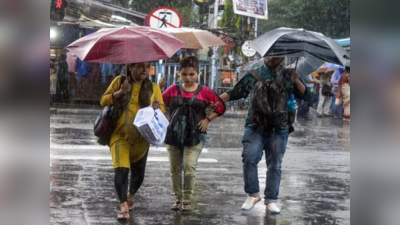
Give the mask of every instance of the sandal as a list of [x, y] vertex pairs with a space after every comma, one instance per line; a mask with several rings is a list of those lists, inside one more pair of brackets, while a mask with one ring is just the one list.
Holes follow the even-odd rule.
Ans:
[[131, 202], [128, 201], [127, 204], [128, 204], [129, 210], [133, 210], [134, 209], [134, 205], [133, 201]]
[[177, 201], [172, 205], [171, 210], [180, 210], [182, 206], [182, 203], [179, 201]]
[[132, 199], [132, 202], [129, 202], [129, 195], [130, 195], [128, 192], [127, 199], [127, 205], [128, 203], [129, 210], [133, 210], [134, 208], [134, 204]]
[[129, 219], [130, 217], [129, 212], [125, 211], [120, 211], [118, 214], [117, 219], [120, 221], [125, 221]]
[[191, 204], [190, 202], [183, 202], [181, 207], [181, 211], [190, 211], [192, 209]]

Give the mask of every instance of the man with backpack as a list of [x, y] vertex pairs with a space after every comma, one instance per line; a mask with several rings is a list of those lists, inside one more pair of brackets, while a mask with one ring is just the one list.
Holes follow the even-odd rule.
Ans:
[[246, 98], [252, 93], [252, 98], [245, 124], [246, 127], [242, 141], [243, 145], [242, 159], [243, 165], [244, 189], [248, 196], [246, 200], [242, 206], [242, 210], [251, 210], [257, 202], [261, 201], [259, 186], [257, 166], [261, 159], [264, 151], [266, 155], [267, 173], [266, 187], [264, 192], [266, 209], [273, 214], [279, 214], [280, 210], [276, 204], [278, 197], [281, 178], [281, 165], [286, 149], [289, 133], [293, 131], [291, 124], [295, 121], [290, 121], [287, 103], [291, 94], [300, 100], [307, 96], [309, 92], [304, 83], [297, 74], [291, 70], [283, 69], [281, 64], [285, 58], [264, 58], [264, 65], [254, 70], [246, 72], [241, 80], [230, 90], [219, 97], [225, 102]]

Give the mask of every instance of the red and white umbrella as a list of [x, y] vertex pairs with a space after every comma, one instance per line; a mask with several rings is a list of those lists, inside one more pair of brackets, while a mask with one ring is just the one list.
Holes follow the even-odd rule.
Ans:
[[119, 28], [103, 28], [96, 32], [81, 38], [66, 47], [66, 49], [73, 53], [83, 61], [92, 62], [122, 64], [155, 61], [172, 57], [177, 51], [185, 45], [185, 44], [173, 35], [156, 28], [146, 27], [123, 27]]

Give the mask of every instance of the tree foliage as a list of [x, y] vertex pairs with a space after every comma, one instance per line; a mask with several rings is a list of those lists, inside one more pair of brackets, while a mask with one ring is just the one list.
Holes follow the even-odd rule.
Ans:
[[241, 29], [241, 16], [239, 15], [234, 14], [233, 9], [233, 5], [232, 0], [226, 0], [225, 3], [225, 9], [221, 17], [221, 19], [219, 22], [219, 26], [223, 28], [227, 28], [228, 31], [237, 31]]
[[268, 4], [269, 20], [259, 20], [259, 24], [258, 29], [260, 33], [264, 33], [270, 30], [281, 27], [302, 28], [313, 31], [320, 32], [327, 36], [334, 38], [350, 37], [350, 0], [269, 0]]

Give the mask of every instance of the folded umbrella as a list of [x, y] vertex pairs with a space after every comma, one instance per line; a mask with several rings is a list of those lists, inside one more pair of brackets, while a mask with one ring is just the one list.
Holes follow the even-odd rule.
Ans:
[[279, 28], [270, 31], [260, 36], [251, 42], [249, 46], [254, 49], [264, 57], [314, 57], [324, 61], [342, 65], [349, 60], [347, 53], [339, 44], [332, 39], [323, 35], [323, 34], [302, 29], [283, 28]]
[[173, 56], [178, 50], [184, 46], [184, 43], [171, 34], [170, 34], [159, 29], [148, 27], [122, 27], [120, 28], [103, 28], [96, 32], [79, 39], [66, 47], [66, 49], [73, 53], [83, 61], [92, 62], [122, 64], [155, 61], [162, 59], [167, 59]]

